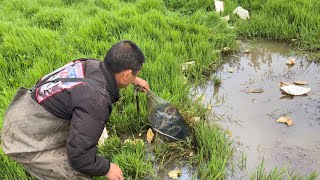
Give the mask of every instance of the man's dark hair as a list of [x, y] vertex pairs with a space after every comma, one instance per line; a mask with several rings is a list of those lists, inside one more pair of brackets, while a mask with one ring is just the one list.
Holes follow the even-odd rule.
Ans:
[[145, 62], [145, 58], [143, 53], [139, 47], [134, 43], [130, 41], [126, 40], [124, 40], [112, 46], [108, 52], [107, 53], [104, 59], [104, 63], [106, 63], [114, 73], [118, 73], [127, 69], [131, 69], [132, 70], [134, 75], [142, 68], [142, 64]]

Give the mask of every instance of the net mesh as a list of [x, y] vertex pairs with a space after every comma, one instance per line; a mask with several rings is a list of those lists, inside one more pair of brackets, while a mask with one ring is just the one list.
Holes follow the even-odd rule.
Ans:
[[147, 94], [147, 101], [148, 111], [149, 121], [153, 129], [162, 134], [173, 139], [177, 140], [186, 138], [189, 134], [189, 127], [179, 112], [177, 108], [172, 105], [167, 101], [161, 98], [154, 93], [150, 91]]

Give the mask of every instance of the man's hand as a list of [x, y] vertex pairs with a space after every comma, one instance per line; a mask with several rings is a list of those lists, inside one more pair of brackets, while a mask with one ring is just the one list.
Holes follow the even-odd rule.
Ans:
[[109, 171], [106, 175], [106, 176], [108, 179], [109, 180], [124, 180], [123, 174], [122, 171], [119, 166], [113, 163], [110, 163], [110, 167]]
[[143, 90], [143, 91], [147, 92], [145, 91], [150, 91], [149, 85], [148, 82], [138, 77], [137, 76], [133, 84], [138, 86], [142, 88]]

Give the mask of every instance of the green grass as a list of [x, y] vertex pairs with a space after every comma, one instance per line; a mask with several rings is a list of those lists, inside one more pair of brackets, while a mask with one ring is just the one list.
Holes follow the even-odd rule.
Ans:
[[213, 78], [214, 87], [215, 86], [220, 86], [222, 83], [221, 77], [218, 77], [216, 74]]
[[[238, 35], [242, 37], [252, 38], [261, 37], [261, 38], [274, 39], [291, 41], [291, 39], [297, 39], [297, 44], [302, 48], [306, 50], [317, 52], [319, 53], [320, 47], [320, 2], [316, 0], [294, 0], [290, 1], [280, 0], [225, 0], [225, 10], [220, 16], [230, 15], [231, 19], [230, 24], [235, 26]], [[175, 1], [165, 0], [166, 3], [169, 8], [179, 12], [183, 15], [189, 15], [194, 13], [201, 9], [207, 11], [214, 11], [214, 3], [211, 1], [201, 0], [197, 1], [179, 0]], [[237, 6], [241, 6], [249, 11], [250, 15], [250, 20], [239, 20], [232, 12]]]
[[200, 164], [201, 168], [197, 168], [197, 172], [200, 179], [226, 179], [226, 171], [227, 165], [233, 152], [232, 148], [231, 143], [228, 139], [226, 134], [221, 128], [216, 125], [210, 125], [204, 122], [200, 122], [195, 129], [195, 136], [197, 144], [197, 154], [195, 160], [196, 164]]
[[[119, 137], [114, 136], [107, 139], [105, 143], [100, 146], [98, 153], [103, 156], [107, 158], [114, 163], [115, 163], [121, 167], [124, 167], [123, 172], [124, 176], [128, 179], [142, 179], [146, 177], [155, 177], [155, 172], [152, 165], [151, 158], [148, 158], [143, 140], [130, 138], [123, 142], [121, 141]], [[104, 177], [102, 178], [95, 178], [98, 179], [105, 179]]]
[[[100, 154], [118, 163], [125, 172], [126, 179], [139, 179], [154, 176], [156, 172], [152, 171], [154, 165], [164, 164], [163, 158], [179, 159], [181, 156], [174, 157], [172, 154], [188, 155], [182, 150], [195, 151], [195, 157], [188, 160], [197, 168], [197, 176], [201, 179], [226, 179], [226, 166], [232, 155], [232, 148], [228, 139], [225, 134], [218, 126], [205, 123], [205, 108], [201, 107], [198, 101], [194, 103], [188, 98], [191, 82], [195, 84], [205, 81], [209, 72], [219, 63], [222, 48], [228, 47], [233, 51], [237, 49], [236, 37], [258, 37], [289, 40], [297, 37], [299, 47], [316, 52], [319, 48], [319, 2], [315, 0], [309, 0], [291, 1], [282, 6], [283, 0], [257, 1], [242, 1], [228, 0], [225, 14], [229, 13], [239, 4], [252, 10], [250, 21], [242, 21], [233, 16], [230, 23], [236, 27], [234, 30], [229, 28], [227, 23], [220, 19], [220, 15], [213, 12], [213, 2], [208, 0], [75, 0], [0, 0], [0, 128], [2, 124], [4, 112], [19, 86], [31, 87], [40, 77], [70, 61], [82, 57], [88, 57], [102, 59], [109, 48], [115, 43], [121, 40], [128, 39], [137, 43], [145, 53], [147, 61], [140, 76], [148, 81], [152, 89], [156, 94], [177, 106], [185, 118], [189, 120], [196, 116], [201, 118], [200, 122], [191, 122], [194, 134], [188, 141], [171, 144], [154, 143], [153, 153], [157, 156], [154, 161], [150, 159], [145, 150], [145, 145], [139, 143], [134, 145], [123, 142], [121, 135], [130, 135], [145, 132], [148, 125], [146, 103], [146, 98], [144, 94], [139, 94], [141, 114], [137, 114], [132, 87], [121, 91], [122, 97], [115, 107], [107, 127], [113, 136], [99, 150]], [[11, 161], [0, 151], [0, 179], [25, 179], [29, 177], [22, 167]], [[183, 62], [195, 61], [195, 66], [184, 72], [181, 67]], [[185, 75], [190, 83], [185, 83]]]
[[239, 1], [229, 0], [225, 2], [227, 9], [225, 14], [231, 14], [235, 7], [239, 5], [250, 11], [250, 21], [239, 20], [233, 14], [230, 23], [235, 25], [238, 34], [243, 37], [252, 38], [261, 38], [281, 40], [291, 41], [292, 39], [296, 39], [293, 44], [301, 48], [301, 50], [311, 52], [316, 55], [313, 59], [319, 61], [320, 53], [320, 1], [314, 0], [294, 0], [290, 1], [280, 0], [237, 0]]
[[19, 179], [31, 179], [29, 180], [33, 179], [28, 175], [27, 174], [22, 166], [16, 163], [12, 162], [9, 158], [5, 156], [1, 150], [0, 151], [0, 179], [6, 180]]
[[264, 160], [262, 160], [261, 164], [258, 166], [256, 172], [251, 175], [250, 179], [253, 180], [259, 179], [260, 180], [280, 180], [284, 179], [297, 180], [303, 180], [305, 179], [310, 180], [314, 180], [317, 178], [318, 174], [315, 172], [313, 172], [309, 175], [304, 177], [291, 171], [291, 173], [286, 167], [278, 168], [274, 168], [268, 172], [265, 170], [264, 165]]
[[181, 141], [167, 142], [169, 141], [163, 141], [161, 137], [156, 137], [155, 141], [152, 145], [152, 148], [151, 148], [158, 166], [158, 169], [163, 169], [167, 166], [166, 165], [183, 161], [190, 161], [193, 157], [189, 155], [191, 154], [189, 153], [194, 153], [195, 150], [194, 143], [191, 138], [187, 138], [187, 140]]

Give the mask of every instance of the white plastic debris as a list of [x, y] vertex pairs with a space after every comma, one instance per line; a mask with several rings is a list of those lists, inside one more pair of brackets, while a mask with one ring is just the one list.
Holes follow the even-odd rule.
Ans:
[[216, 12], [223, 12], [224, 10], [224, 3], [225, 2], [216, 0], [214, 4], [215, 4], [215, 8]]
[[231, 50], [231, 48], [229, 47], [224, 47], [223, 50], [224, 51], [226, 52]]
[[249, 15], [249, 11], [248, 11], [245, 9], [239, 6], [239, 7], [236, 8], [233, 12], [233, 13], [238, 15], [241, 19], [249, 19], [250, 18]]
[[187, 70], [195, 65], [195, 61], [189, 61], [191, 62], [186, 62], [181, 65], [182, 66], [182, 70], [184, 71]]
[[294, 58], [290, 57], [286, 63], [288, 65], [295, 65], [296, 62]]
[[194, 122], [199, 122], [201, 118], [197, 116], [195, 116], [190, 119]]
[[179, 178], [182, 174], [182, 173], [178, 168], [177, 170], [173, 170], [168, 173], [168, 176], [173, 179], [178, 179], [178, 176]]
[[294, 95], [302, 95], [308, 93], [311, 89], [312, 88], [307, 88], [294, 85], [290, 85], [286, 86], [282, 86], [281, 89], [282, 90], [289, 94]]
[[230, 16], [228, 15], [221, 18], [225, 20], [225, 21], [229, 21], [230, 20]]
[[227, 71], [230, 73], [233, 73], [235, 71], [231, 68], [230, 67]]
[[105, 138], [106, 140], [109, 136], [108, 137], [108, 132], [107, 131], [105, 127], [99, 139], [98, 144], [99, 146], [104, 144]]
[[289, 117], [280, 117], [280, 118], [276, 120], [276, 122], [283, 123], [287, 125], [288, 127], [292, 125], [293, 124], [293, 120]]

